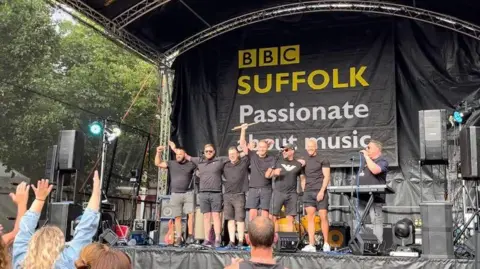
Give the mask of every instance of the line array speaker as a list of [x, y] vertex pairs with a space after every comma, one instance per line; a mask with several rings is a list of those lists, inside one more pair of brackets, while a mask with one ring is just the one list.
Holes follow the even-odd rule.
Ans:
[[60, 170], [83, 170], [84, 139], [83, 133], [75, 130], [62, 130], [59, 135], [58, 144], [58, 165]]
[[472, 126], [464, 128], [460, 131], [460, 152], [461, 172], [462, 178], [466, 180], [473, 179], [480, 179], [480, 165], [479, 161], [480, 153], [480, 143], [479, 139], [480, 131], [480, 127]]
[[422, 162], [444, 162], [448, 161], [447, 135], [446, 136], [447, 114], [445, 109], [438, 109], [436, 110], [423, 110], [419, 111], [419, 130], [420, 158]]
[[420, 204], [422, 223], [422, 242], [423, 256], [429, 258], [454, 258], [453, 243], [453, 221], [452, 212], [453, 204], [448, 202], [425, 202]]

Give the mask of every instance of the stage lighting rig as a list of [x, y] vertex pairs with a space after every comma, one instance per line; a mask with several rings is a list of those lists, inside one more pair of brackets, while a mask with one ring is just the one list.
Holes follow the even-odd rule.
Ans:
[[413, 220], [406, 218], [400, 220], [395, 224], [393, 229], [393, 233], [395, 237], [393, 242], [398, 246], [394, 251], [390, 252], [390, 256], [411, 257], [417, 257], [419, 256], [418, 252], [414, 251], [410, 246], [415, 243], [415, 229], [414, 225]]
[[453, 113], [450, 117], [450, 121], [452, 121], [452, 119], [455, 124], [464, 124], [468, 118], [472, 115], [472, 113], [480, 109], [480, 101], [476, 101], [471, 103], [464, 101], [457, 105], [454, 112]]

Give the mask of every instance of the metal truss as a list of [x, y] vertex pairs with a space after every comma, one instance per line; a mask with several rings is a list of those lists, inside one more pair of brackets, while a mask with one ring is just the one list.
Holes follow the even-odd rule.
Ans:
[[118, 28], [118, 29], [122, 29], [134, 21], [153, 10], [169, 2], [171, 0], [143, 0], [138, 3], [123, 12], [114, 18], [112, 21]]
[[84, 23], [98, 30], [100, 29], [89, 21], [74, 14], [61, 5], [68, 6], [80, 12], [97, 24], [105, 28], [103, 34], [114, 41], [118, 41], [123, 45], [136, 52], [148, 61], [152, 61], [159, 66], [163, 65], [164, 55], [160, 53], [156, 50], [135, 36], [120, 27], [112, 21], [101, 14], [80, 0], [56, 0], [54, 3], [53, 0], [48, 0], [46, 1], [60, 8]]
[[239, 16], [228, 20], [213, 26], [186, 39], [175, 46], [165, 53], [167, 59], [171, 60], [185, 52], [215, 37], [244, 26], [279, 17], [300, 14], [319, 12], [355, 12], [372, 13], [407, 18], [435, 25], [449, 29], [480, 40], [480, 27], [471, 23], [460, 20], [454, 17], [410, 6], [376, 1], [342, 0], [316, 0], [282, 5], [257, 11]]
[[[167, 147], [163, 153], [162, 160], [168, 160], [170, 156], [170, 150], [167, 145], [170, 139], [170, 132], [171, 122], [170, 124], [171, 105], [170, 101], [173, 85], [173, 71], [167, 68], [162, 68], [159, 70], [161, 86], [160, 91], [161, 104], [160, 109], [160, 117], [159, 144], [167, 146]], [[158, 173], [157, 190], [157, 195], [165, 195], [167, 192], [167, 180], [168, 174], [165, 169], [159, 169]]]

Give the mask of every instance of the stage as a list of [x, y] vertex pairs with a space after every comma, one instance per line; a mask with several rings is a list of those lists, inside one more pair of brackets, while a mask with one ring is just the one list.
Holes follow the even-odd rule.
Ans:
[[[300, 268], [304, 269], [337, 268], [341, 269], [362, 268], [374, 269], [377, 268], [409, 268], [414, 269], [418, 268], [429, 269], [458, 268], [474, 268], [474, 261], [461, 259], [440, 259], [412, 258], [384, 257], [358, 256], [347, 254], [339, 254], [333, 253], [329, 254], [319, 253], [277, 253], [276, 257], [278, 261], [288, 268], [293, 269]], [[229, 264], [232, 257], [240, 257], [248, 260], [249, 255], [247, 251], [227, 251], [205, 250], [182, 248], [172, 248], [149, 246], [142, 247], [141, 246], [120, 248], [131, 256], [134, 268], [142, 269], [153, 268], [157, 269], [164, 268], [190, 268], [213, 269], [222, 268], [227, 264]]]

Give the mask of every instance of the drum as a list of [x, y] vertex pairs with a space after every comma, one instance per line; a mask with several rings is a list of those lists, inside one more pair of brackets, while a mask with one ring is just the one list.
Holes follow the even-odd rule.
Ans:
[[[321, 230], [321, 221], [319, 216], [315, 216], [315, 221], [314, 219], [315, 227], [315, 232], [320, 232]], [[301, 223], [304, 229], [307, 230], [308, 228], [308, 220], [306, 216], [305, 216], [301, 218]]]

